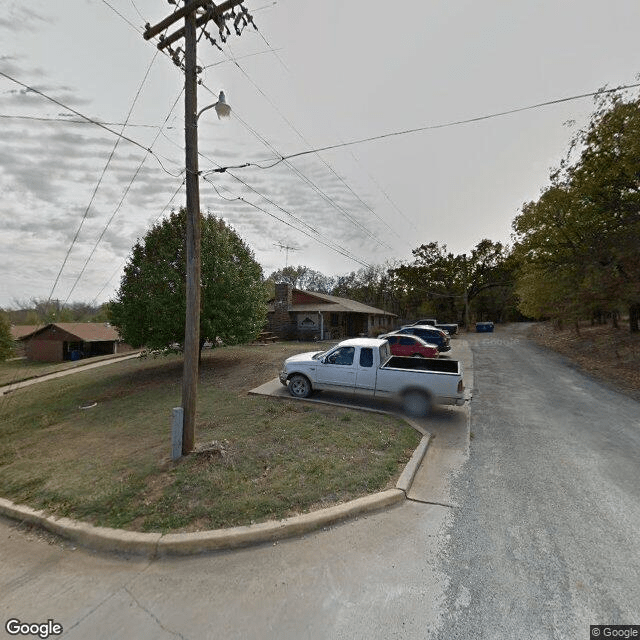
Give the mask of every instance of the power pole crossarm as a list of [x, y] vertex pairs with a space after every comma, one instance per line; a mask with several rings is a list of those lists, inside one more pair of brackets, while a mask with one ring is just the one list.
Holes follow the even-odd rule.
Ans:
[[147, 25], [143, 36], [145, 40], [148, 40], [159, 34], [162, 31], [173, 24], [180, 19], [192, 13], [197, 9], [206, 5], [209, 4], [209, 0], [193, 0], [181, 8], [177, 10], [172, 14], [153, 27]]

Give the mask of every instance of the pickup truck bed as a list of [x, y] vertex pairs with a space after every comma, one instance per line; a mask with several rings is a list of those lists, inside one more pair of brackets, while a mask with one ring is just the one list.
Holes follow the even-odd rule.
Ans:
[[382, 368], [389, 368], [410, 370], [429, 371], [458, 374], [460, 369], [459, 361], [442, 358], [420, 358], [397, 356], [393, 356], [380, 367]]

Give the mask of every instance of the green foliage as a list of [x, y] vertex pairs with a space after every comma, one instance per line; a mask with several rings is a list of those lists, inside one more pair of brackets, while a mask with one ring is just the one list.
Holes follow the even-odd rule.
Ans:
[[298, 265], [297, 267], [289, 266], [275, 271], [270, 274], [266, 281], [268, 288], [273, 298], [276, 283], [289, 283], [295, 288], [322, 293], [330, 294], [334, 285], [334, 279], [303, 265]]
[[373, 265], [337, 278], [332, 293], [333, 295], [350, 299], [397, 314], [401, 313], [400, 298], [396, 290], [391, 273], [391, 265], [387, 263], [383, 265]]
[[78, 302], [64, 304], [57, 300], [50, 300], [33, 298], [29, 301], [16, 302], [17, 309], [8, 310], [7, 313], [12, 323], [18, 325], [43, 325], [56, 322], [105, 322], [109, 320], [106, 311], [107, 304], [96, 306], [90, 303]]
[[[602, 99], [587, 128], [573, 139], [567, 158], [551, 176], [551, 183], [536, 201], [525, 204], [513, 224], [517, 240], [515, 254], [521, 264], [517, 286], [523, 311], [535, 317], [549, 317], [558, 320], [575, 320], [626, 308], [630, 311], [632, 330], [639, 328], [633, 326], [634, 311], [640, 304], [640, 131], [640, 100], [625, 102], [617, 97]], [[575, 161], [570, 161], [579, 147], [581, 151]]]
[[444, 321], [464, 323], [465, 298], [469, 304], [471, 314], [480, 319], [484, 318], [498, 321], [513, 319], [515, 303], [513, 285], [515, 264], [508, 251], [501, 243], [485, 239], [475, 246], [469, 255], [463, 254], [456, 255], [448, 251], [446, 245], [441, 246], [436, 242], [424, 244], [413, 251], [414, 263], [401, 265], [391, 271], [397, 288], [405, 292], [406, 317], [430, 315]]
[[0, 309], [0, 361], [3, 361], [9, 358], [13, 354], [14, 342], [11, 333], [11, 325], [8, 316]]
[[[109, 305], [110, 321], [120, 332], [125, 342], [135, 347], [144, 346], [154, 349], [163, 349], [174, 343], [184, 344], [185, 294], [185, 263], [186, 211], [181, 209], [153, 227], [142, 241], [138, 241], [126, 266], [116, 298]], [[234, 230], [221, 219], [208, 215], [202, 217], [201, 264], [201, 305], [200, 332], [201, 342], [220, 338], [227, 344], [237, 344], [253, 340], [263, 327], [266, 319], [265, 289], [262, 280], [262, 271], [251, 252]]]

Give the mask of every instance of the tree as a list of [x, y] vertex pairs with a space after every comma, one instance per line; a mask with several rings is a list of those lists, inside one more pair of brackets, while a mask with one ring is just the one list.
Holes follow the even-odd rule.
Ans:
[[[185, 263], [186, 211], [181, 209], [153, 227], [142, 240], [137, 242], [126, 265], [119, 289], [109, 307], [110, 321], [119, 331], [124, 341], [135, 347], [145, 346], [154, 349], [165, 349], [174, 343], [184, 345], [185, 291]], [[222, 220], [212, 215], [202, 217], [201, 259], [202, 263], [201, 288], [200, 349], [206, 340], [215, 341], [218, 337], [228, 344], [236, 344], [254, 340], [266, 322], [266, 294], [262, 279], [262, 271], [251, 251], [234, 230]]]
[[297, 267], [289, 266], [275, 271], [270, 274], [266, 281], [267, 285], [273, 290], [275, 283], [288, 283], [294, 288], [328, 294], [330, 293], [334, 285], [334, 279], [308, 267], [299, 264]]
[[512, 268], [509, 259], [509, 250], [499, 242], [483, 239], [469, 253], [456, 255], [448, 251], [446, 245], [441, 246], [436, 242], [427, 243], [413, 250], [414, 259], [413, 263], [402, 265], [392, 270], [397, 288], [404, 291], [408, 316], [429, 315], [466, 324], [465, 316], [469, 306], [473, 307], [476, 316], [491, 315], [492, 319], [500, 320], [512, 316], [511, 309], [514, 305]]
[[331, 293], [336, 296], [349, 298], [371, 306], [395, 313], [399, 311], [398, 301], [391, 272], [391, 266], [388, 262], [382, 265], [373, 265], [345, 275], [338, 277]]
[[[559, 321], [574, 320], [626, 308], [629, 314], [631, 331], [640, 331], [640, 256], [637, 248], [640, 243], [640, 100], [624, 101], [619, 97], [602, 97], [586, 130], [579, 132], [570, 145], [570, 150], [560, 168], [552, 173], [550, 186], [545, 189], [537, 201], [525, 204], [513, 224], [517, 239], [516, 248], [521, 264], [518, 287], [522, 310], [536, 317], [552, 317]], [[581, 151], [574, 160], [576, 148]]]
[[14, 342], [11, 332], [11, 325], [8, 316], [0, 309], [0, 361], [3, 361], [7, 359], [13, 354]]

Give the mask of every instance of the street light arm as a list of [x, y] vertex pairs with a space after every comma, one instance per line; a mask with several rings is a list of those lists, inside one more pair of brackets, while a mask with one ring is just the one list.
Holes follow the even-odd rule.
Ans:
[[201, 114], [205, 111], [215, 107], [218, 103], [216, 102], [205, 107], [198, 112], [196, 116], [196, 120], [198, 120]]

